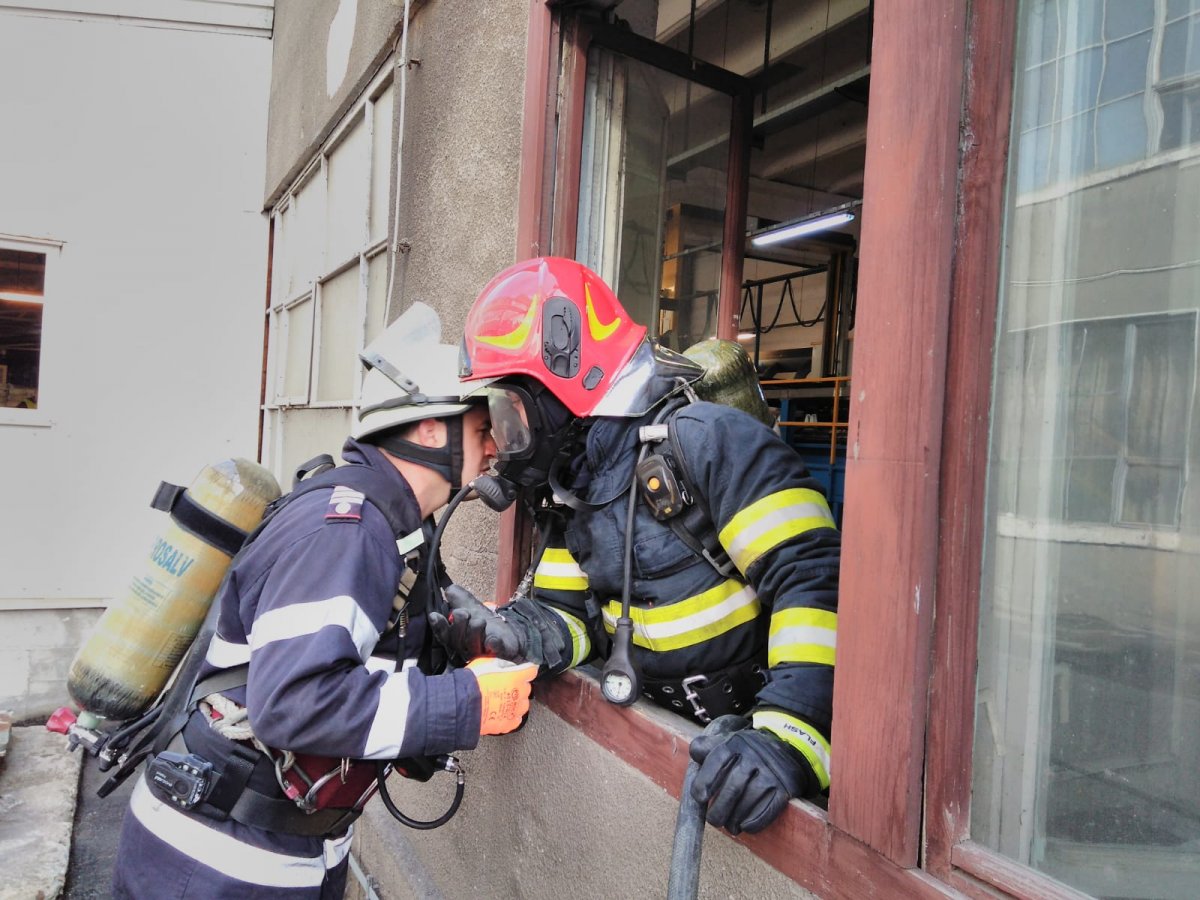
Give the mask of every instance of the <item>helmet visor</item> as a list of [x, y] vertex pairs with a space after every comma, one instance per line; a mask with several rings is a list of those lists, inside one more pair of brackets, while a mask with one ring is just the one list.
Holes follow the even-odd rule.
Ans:
[[502, 460], [517, 459], [527, 456], [533, 447], [533, 430], [530, 423], [530, 417], [535, 408], [529, 395], [522, 389], [506, 385], [487, 387], [487, 393], [493, 438], [496, 444], [498, 458]]

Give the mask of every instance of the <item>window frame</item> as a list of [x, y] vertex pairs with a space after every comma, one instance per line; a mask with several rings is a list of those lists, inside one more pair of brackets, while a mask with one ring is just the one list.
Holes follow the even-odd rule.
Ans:
[[[296, 409], [356, 410], [360, 401], [363, 367], [355, 367], [351, 396], [343, 399], [319, 399], [321, 372], [323, 289], [331, 281], [351, 271], [358, 271], [356, 314], [358, 326], [356, 352], [361, 352], [376, 331], [386, 323], [368, 323], [370, 307], [369, 274], [373, 260], [393, 250], [391, 236], [394, 216], [391, 205], [395, 188], [396, 121], [389, 115], [392, 132], [387, 142], [387, 159], [377, 165], [376, 106], [384, 96], [392, 103], [396, 58], [390, 54], [356, 100], [352, 103], [270, 210], [270, 271], [265, 313], [266, 341], [260, 417], [261, 421], [260, 454], [276, 462], [283, 458], [283, 428], [278, 425], [280, 413]], [[330, 158], [359, 127], [366, 154], [362, 192], [362, 228], [354, 249], [335, 259], [329, 259]], [[305, 227], [317, 227], [320, 238], [309, 278], [293, 285], [289, 292], [283, 281], [292, 275], [295, 247], [289, 236], [296, 211], [303, 210], [306, 193], [321, 200], [313, 209], [316, 218]], [[306, 361], [304, 394], [286, 394], [288, 370], [288, 338], [294, 309], [308, 303], [303, 315], [310, 333]], [[386, 172], [388, 184], [382, 195], [386, 200], [384, 234], [372, 236], [372, 205], [378, 198], [373, 179], [378, 172]], [[390, 276], [390, 264], [383, 274]]]
[[[855, 381], [856, 403], [849, 427], [857, 450], [848, 463], [833, 744], [840, 747], [828, 813], [807, 802], [793, 802], [770, 830], [736, 840], [799, 884], [821, 896], [855, 898], [864, 896], [1081, 898], [1085, 895], [970, 841], [969, 824], [981, 559], [992, 368], [1014, 73], [1018, 0], [966, 4], [953, 0], [934, 0], [915, 18], [899, 2], [876, 3], [866, 174], [874, 211], [863, 232]], [[574, 247], [587, 28], [565, 12], [554, 19], [553, 44], [559, 51], [558, 119], [524, 138], [552, 150], [553, 182], [523, 207], [518, 232], [540, 236], [533, 249]], [[535, 688], [539, 701], [677, 797], [688, 758], [677, 749], [691, 734], [686, 723], [666, 725], [640, 702], [624, 710], [607, 705], [588, 672], [568, 672]], [[505, 522], [496, 594], [506, 598], [520, 576], [523, 542], [515, 514]], [[881, 519], [878, 508], [905, 511]], [[894, 315], [899, 297], [905, 316]], [[929, 190], [934, 183], [957, 189]]]
[[0, 426], [18, 426], [44, 428], [54, 425], [47, 402], [47, 359], [54, 359], [49, 350], [52, 345], [50, 338], [55, 330], [49, 323], [54, 319], [53, 306], [57, 301], [52, 297], [64, 245], [62, 241], [0, 233], [0, 249], [6, 249], [40, 254], [45, 257], [45, 271], [42, 298], [42, 333], [39, 351], [39, 376], [37, 409], [0, 408]]

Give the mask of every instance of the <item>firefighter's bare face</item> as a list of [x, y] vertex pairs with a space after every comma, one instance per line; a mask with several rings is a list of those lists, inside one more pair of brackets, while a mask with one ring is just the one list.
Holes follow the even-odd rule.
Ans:
[[465, 485], [490, 469], [497, 452], [497, 448], [492, 436], [492, 426], [487, 406], [477, 405], [468, 410], [463, 416], [463, 467], [460, 483]]

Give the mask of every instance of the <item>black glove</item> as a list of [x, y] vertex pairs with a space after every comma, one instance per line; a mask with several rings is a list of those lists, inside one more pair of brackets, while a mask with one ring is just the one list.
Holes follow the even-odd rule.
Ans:
[[449, 618], [436, 611], [428, 612], [428, 622], [437, 640], [452, 654], [466, 661], [482, 656], [493, 656], [516, 662], [523, 661], [519, 632], [501, 617], [485, 606], [467, 590], [457, 585], [451, 585], [444, 591], [449, 611]]
[[[714, 826], [724, 828], [732, 835], [761, 831], [777, 818], [793, 797], [812, 796], [819, 790], [818, 780], [804, 757], [772, 734], [751, 728], [748, 720], [739, 716], [725, 716], [712, 723], [722, 722], [726, 730], [732, 723], [735, 729], [725, 734], [703, 733], [690, 743], [690, 757], [701, 765], [693, 780], [691, 794], [697, 802], [708, 804], [707, 821]], [[741, 719], [740, 725], [722, 720]]]
[[524, 659], [546, 667], [549, 672], [556, 673], [565, 668], [570, 660], [570, 644], [566, 643], [563, 635], [565, 628], [561, 619], [538, 602], [527, 597], [520, 597], [500, 609], [501, 613], [520, 635], [520, 648]]

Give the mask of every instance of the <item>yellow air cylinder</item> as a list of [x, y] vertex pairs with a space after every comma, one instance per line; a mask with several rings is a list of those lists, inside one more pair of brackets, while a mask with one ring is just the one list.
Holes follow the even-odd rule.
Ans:
[[683, 355], [702, 366], [706, 373], [693, 387], [701, 399], [738, 408], [758, 419], [770, 428], [775, 424], [775, 416], [765, 399], [753, 364], [744, 348], [734, 341], [708, 338], [684, 350]]
[[[141, 572], [134, 576], [125, 594], [110, 605], [74, 659], [68, 674], [68, 692], [83, 710], [111, 719], [128, 719], [144, 711], [160, 692], [199, 630], [232, 557], [171, 518], [153, 545]], [[267, 505], [282, 493], [271, 472], [254, 462], [235, 457], [205, 467], [185, 492], [190, 501], [244, 532], [250, 532], [260, 521]]]

